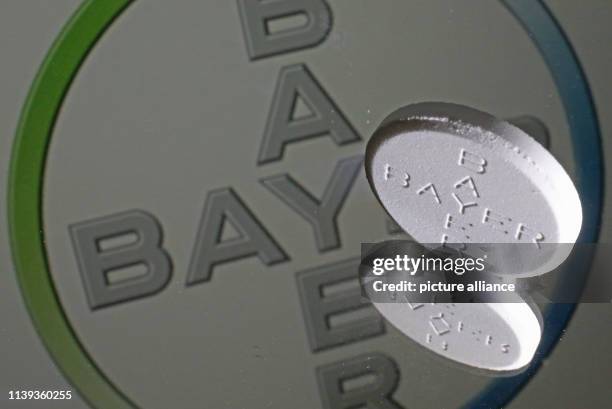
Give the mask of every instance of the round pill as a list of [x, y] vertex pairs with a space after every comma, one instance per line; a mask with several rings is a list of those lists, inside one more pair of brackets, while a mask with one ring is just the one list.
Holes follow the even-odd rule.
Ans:
[[[495, 273], [520, 277], [540, 275], [554, 269], [566, 259], [580, 231], [582, 220], [581, 202], [571, 179], [556, 159], [540, 144], [518, 127], [480, 111], [460, 105], [445, 103], [420, 103], [398, 109], [386, 118], [374, 133], [367, 146], [365, 167], [369, 182], [376, 196], [393, 219], [418, 242], [425, 244], [455, 243], [520, 244], [521, 261], [505, 262], [506, 269], [498, 268]], [[496, 246], [494, 250], [501, 251], [504, 246]]]
[[[372, 261], [376, 258], [391, 256], [395, 254], [404, 254], [411, 258], [418, 258], [426, 249], [417, 243], [402, 241], [389, 241], [378, 244], [369, 250], [360, 267], [360, 276], [363, 292], [385, 319], [401, 333], [428, 350], [464, 367], [499, 375], [511, 375], [524, 368], [531, 362], [541, 339], [542, 323], [540, 312], [528, 295], [513, 291], [496, 294], [477, 292], [466, 293], [449, 290], [435, 292], [397, 288], [379, 292], [369, 290], [373, 282], [384, 277], [374, 274]], [[415, 273], [392, 268], [384, 273], [385, 283], [411, 282], [420, 288], [425, 284], [449, 282], [441, 272], [420, 270]], [[515, 279], [508, 277], [496, 277], [505, 283], [516, 283]], [[476, 280], [484, 277], [486, 273], [469, 274]]]
[[477, 303], [473, 304], [449, 303], [398, 303], [374, 302], [375, 307], [388, 321], [402, 333], [429, 350], [448, 359], [471, 368], [501, 375], [515, 373], [525, 367], [531, 362], [541, 338], [542, 326], [538, 311], [531, 304], [520, 302], [500, 303]]

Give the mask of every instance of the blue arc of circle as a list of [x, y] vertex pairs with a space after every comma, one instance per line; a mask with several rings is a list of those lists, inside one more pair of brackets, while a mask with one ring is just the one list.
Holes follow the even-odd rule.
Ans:
[[[578, 241], [584, 243], [596, 242], [599, 235], [603, 198], [603, 164], [599, 126], [590, 89], [584, 73], [570, 43], [550, 11], [540, 0], [502, 0], [502, 2], [524, 27], [539, 50], [550, 71], [562, 101], [569, 125], [574, 156], [576, 164], [577, 185], [583, 207], [583, 225]], [[467, 403], [464, 408], [479, 409], [502, 408], [522, 389], [541, 366], [542, 362], [552, 351], [575, 311], [576, 304], [551, 304], [544, 316], [544, 330], [543, 337], [533, 362], [525, 371], [515, 376], [494, 381], [478, 395]], [[586, 272], [590, 266], [590, 260], [581, 260], [576, 268]], [[578, 288], [583, 289], [586, 274], [580, 274]]]

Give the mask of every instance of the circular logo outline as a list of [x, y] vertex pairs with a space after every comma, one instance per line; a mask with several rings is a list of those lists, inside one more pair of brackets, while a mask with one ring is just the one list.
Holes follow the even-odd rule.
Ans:
[[[73, 80], [87, 57], [103, 34], [134, 0], [85, 0], [65, 25], [46, 56], [32, 85], [22, 111], [16, 133], [11, 158], [8, 191], [8, 220], [13, 259], [23, 298], [38, 334], [57, 366], [79, 393], [93, 408], [138, 408], [100, 369], [81, 343], [62, 306], [49, 271], [43, 229], [43, 189], [46, 158], [55, 123]], [[579, 242], [597, 242], [602, 209], [603, 169], [599, 126], [587, 80], [568, 40], [550, 12], [541, 1], [515, 0], [501, 0], [527, 31], [538, 48], [552, 75], [563, 103], [569, 124], [577, 167], [578, 188], [585, 207], [583, 227]], [[471, 401], [465, 407], [500, 407], [509, 401], [539, 368], [542, 361], [552, 350], [575, 309], [575, 304], [552, 304], [545, 315], [545, 332], [537, 355], [528, 370], [516, 376], [494, 381]], [[589, 269], [589, 260], [581, 268]]]

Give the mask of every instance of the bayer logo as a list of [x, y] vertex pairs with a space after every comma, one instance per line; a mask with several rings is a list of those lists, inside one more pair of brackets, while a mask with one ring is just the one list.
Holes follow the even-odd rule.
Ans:
[[[581, 184], [599, 175], [581, 163], [584, 155], [598, 154], [598, 130], [582, 74], [558, 27], [540, 3], [475, 1], [459, 5], [452, 1], [198, 1], [86, 1], [69, 22], [42, 67], [23, 114], [12, 159], [10, 210], [13, 254], [23, 293], [41, 338], [66, 377], [91, 406], [103, 408], [282, 407], [345, 409], [366, 405], [383, 408], [469, 407], [478, 403], [495, 407], [509, 400], [534, 371], [499, 379], [453, 366], [424, 350], [391, 325], [361, 295], [355, 275], [361, 243], [406, 237], [378, 203], [367, 182], [363, 164], [366, 142], [386, 115], [398, 107], [421, 101], [445, 101], [478, 107], [511, 122], [536, 137], [565, 168], [592, 211], [584, 219], [583, 240], [594, 241], [599, 214], [599, 192]], [[552, 308], [543, 314], [558, 323], [547, 329], [553, 339], [564, 326], [569, 311]], [[594, 149], [576, 149], [577, 134]], [[573, 99], [569, 100], [566, 77], [574, 78]], [[551, 348], [548, 336], [538, 360]]]

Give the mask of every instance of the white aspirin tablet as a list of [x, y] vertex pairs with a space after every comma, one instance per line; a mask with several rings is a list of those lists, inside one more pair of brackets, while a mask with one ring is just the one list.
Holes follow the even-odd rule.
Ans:
[[507, 251], [503, 246], [494, 246], [494, 253], [517, 253], [512, 261], [502, 260], [496, 266], [494, 273], [519, 277], [540, 275], [552, 270], [565, 260], [578, 236], [582, 222], [582, 211], [579, 196], [569, 176], [553, 156], [542, 146], [518, 127], [480, 111], [460, 105], [444, 103], [420, 103], [399, 109], [386, 118], [369, 141], [366, 152], [366, 173], [373, 191], [390, 216], [415, 240], [424, 244], [452, 243], [466, 245], [473, 243], [505, 243], [522, 245]]
[[399, 331], [430, 351], [452, 361], [472, 368], [499, 375], [516, 373], [527, 366], [531, 362], [541, 338], [542, 328], [541, 319], [536, 308], [526, 302], [457, 304], [451, 303], [406, 303], [393, 302], [387, 303], [373, 302], [376, 308]]
[[[469, 292], [457, 294], [446, 291], [440, 293], [412, 291], [401, 288], [378, 292], [369, 290], [373, 283], [382, 279], [386, 283], [414, 282], [419, 289], [423, 283], [446, 282], [446, 275], [439, 272], [419, 270], [414, 275], [404, 270], [391, 270], [379, 275], [374, 272], [374, 259], [401, 253], [413, 258], [423, 254], [424, 248], [416, 243], [395, 241], [378, 244], [370, 249], [360, 265], [360, 279], [364, 293], [385, 319], [401, 333], [435, 354], [466, 367], [491, 374], [502, 375], [511, 375], [527, 367], [533, 358], [541, 339], [542, 329], [542, 320], [539, 310], [527, 295], [518, 292], [490, 293]], [[486, 273], [476, 273], [473, 279], [480, 280]], [[515, 282], [513, 278], [498, 278], [506, 283]], [[459, 299], [472, 302], [460, 303]]]

